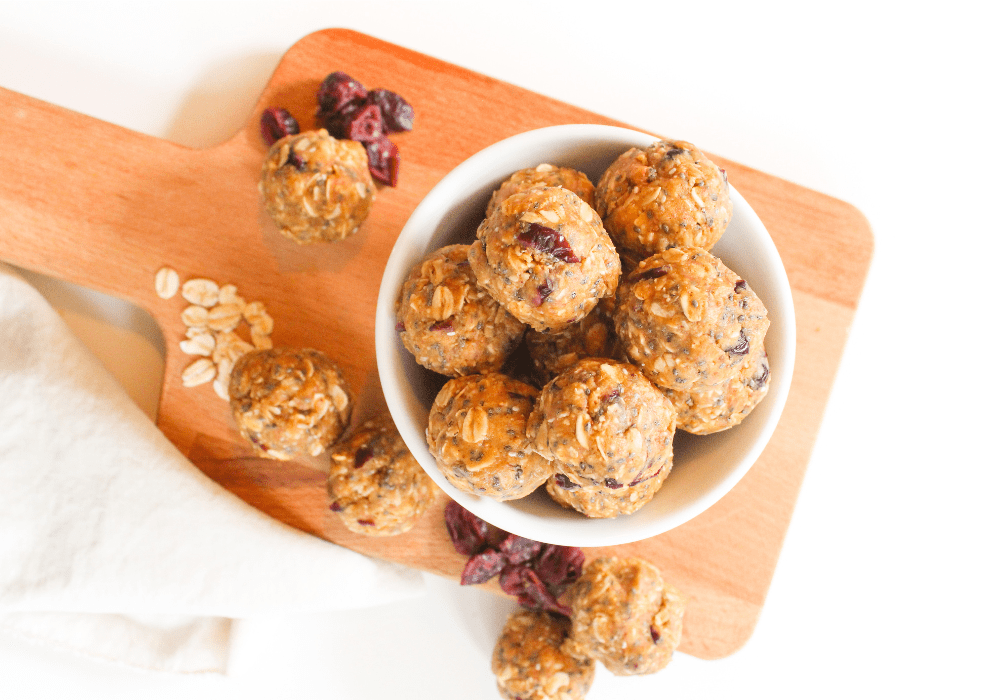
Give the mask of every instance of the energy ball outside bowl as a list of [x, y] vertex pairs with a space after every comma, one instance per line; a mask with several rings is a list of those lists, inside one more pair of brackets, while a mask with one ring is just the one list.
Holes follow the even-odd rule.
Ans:
[[259, 188], [267, 211], [283, 235], [301, 244], [341, 240], [353, 234], [369, 215], [375, 195], [375, 186], [368, 169], [367, 153], [363, 145], [355, 141], [334, 139], [323, 129], [284, 137], [274, 143], [265, 158]]
[[492, 654], [492, 669], [497, 678], [497, 689], [504, 700], [582, 700], [593, 682], [595, 669], [593, 659], [577, 658], [565, 652], [562, 647], [569, 634], [570, 626], [568, 619], [543, 611], [523, 609], [510, 613]]
[[555, 472], [546, 489], [559, 504], [595, 518], [609, 518], [634, 512], [651, 500], [671, 470], [676, 417], [674, 408], [662, 393], [632, 365], [599, 358], [586, 358], [560, 374], [544, 387], [528, 422], [527, 435], [537, 453], [553, 461]]
[[333, 447], [327, 487], [332, 509], [350, 531], [369, 536], [391, 536], [409, 531], [427, 508], [439, 491], [409, 451], [390, 417], [383, 415], [363, 424]]
[[437, 373], [452, 377], [498, 371], [521, 341], [526, 327], [479, 286], [468, 262], [469, 245], [450, 245], [433, 252], [412, 268], [401, 289], [396, 305], [397, 328], [403, 345], [412, 353], [419, 364]]
[[631, 361], [668, 396], [678, 413], [678, 428], [696, 434], [708, 434], [739, 424], [767, 393], [770, 373], [763, 341], [769, 324], [765, 307], [746, 282], [722, 263], [718, 258], [700, 248], [677, 247], [647, 258], [623, 281], [618, 293], [615, 320], [617, 335]]
[[230, 405], [237, 427], [242, 435], [251, 442], [257, 455], [278, 460], [288, 460], [297, 456], [318, 455], [335, 442], [344, 432], [350, 421], [354, 401], [340, 368], [322, 352], [311, 349], [276, 348], [249, 351], [238, 359], [232, 369], [229, 386]]
[[532, 168], [523, 169], [514, 173], [494, 191], [486, 209], [487, 218], [509, 195], [539, 187], [562, 187], [574, 193], [590, 206], [595, 207], [594, 186], [586, 174], [574, 169], [544, 163]]
[[479, 284], [519, 320], [539, 331], [561, 330], [583, 319], [602, 298], [614, 295], [621, 269], [618, 256], [595, 211], [575, 194], [561, 187], [541, 187], [509, 195], [477, 229], [477, 238], [469, 253], [469, 259]]
[[437, 396], [430, 411], [426, 433], [427, 443], [442, 473], [453, 486], [467, 493], [503, 501], [525, 497], [546, 481], [553, 472], [552, 464], [532, 450], [525, 433], [525, 426], [539, 392], [534, 387], [498, 373], [455, 378], [446, 383]]
[[613, 674], [621, 676], [650, 674], [662, 670], [669, 662], [681, 639], [685, 597], [676, 588], [664, 582], [659, 569], [639, 558], [602, 557], [591, 561], [570, 591], [571, 633], [565, 649], [574, 656], [598, 660]]
[[645, 148], [633, 148], [621, 155], [602, 175], [596, 188], [596, 207], [610, 236], [619, 248], [634, 251], [640, 258], [677, 246], [697, 246], [708, 250], [720, 239], [732, 217], [732, 206], [726, 174], [692, 144], [682, 141], [663, 140]]

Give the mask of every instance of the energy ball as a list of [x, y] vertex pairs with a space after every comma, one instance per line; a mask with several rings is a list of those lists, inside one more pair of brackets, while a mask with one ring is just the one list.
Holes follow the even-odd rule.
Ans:
[[301, 244], [341, 240], [354, 233], [369, 214], [375, 195], [375, 186], [368, 169], [368, 157], [364, 146], [356, 141], [335, 139], [324, 129], [283, 137], [272, 145], [265, 159], [259, 186], [266, 209], [283, 235]]
[[677, 246], [696, 246], [708, 250], [719, 240], [731, 219], [732, 207], [726, 174], [692, 144], [682, 141], [663, 140], [643, 149], [633, 148], [621, 155], [604, 173], [598, 183], [595, 194], [596, 208], [616, 246], [633, 251], [641, 258]]
[[514, 173], [494, 191], [486, 209], [486, 216], [489, 217], [498, 206], [510, 195], [538, 187], [562, 187], [574, 193], [593, 208], [595, 204], [594, 195], [594, 187], [586, 174], [570, 168], [555, 166], [543, 163], [534, 168], [523, 169]]
[[544, 384], [582, 359], [588, 357], [624, 359], [614, 331], [613, 318], [614, 301], [613, 297], [606, 297], [582, 320], [561, 331], [544, 333], [529, 329], [525, 336], [526, 345], [537, 377]]
[[552, 380], [544, 387], [528, 422], [527, 435], [537, 453], [553, 461], [556, 472], [547, 484], [547, 491], [559, 503], [594, 518], [608, 518], [634, 512], [651, 500], [669, 473], [672, 465], [675, 411], [665, 396], [631, 365], [604, 359], [586, 358]]
[[327, 486], [332, 510], [338, 515], [349, 530], [360, 534], [374, 536], [391, 536], [409, 531], [434, 498], [438, 490], [407, 448], [391, 419], [384, 415], [361, 424], [351, 435], [334, 446]]
[[678, 428], [696, 434], [708, 434], [731, 427], [742, 421], [767, 393], [770, 373], [763, 341], [769, 325], [766, 308], [746, 283], [717, 258], [700, 248], [677, 247], [647, 258], [621, 283], [615, 313], [616, 332], [631, 361], [654, 383], [665, 392], [678, 413]]
[[450, 245], [431, 253], [413, 268], [402, 286], [396, 305], [397, 328], [402, 342], [419, 364], [435, 372], [452, 377], [497, 371], [518, 345], [526, 327], [478, 286], [468, 260], [469, 245]]
[[658, 569], [642, 559], [603, 557], [591, 561], [570, 591], [571, 633], [565, 649], [578, 658], [592, 658], [600, 661], [612, 673], [620, 676], [649, 674], [661, 670], [669, 663], [681, 637], [685, 598], [676, 588], [664, 582]]
[[576, 195], [561, 187], [541, 187], [510, 195], [479, 226], [476, 240], [469, 253], [469, 259], [479, 284], [519, 320], [540, 331], [559, 331], [583, 319], [600, 299], [614, 294], [620, 273], [620, 260], [595, 211]]
[[509, 616], [494, 649], [492, 660], [492, 669], [497, 678], [497, 687], [501, 696], [507, 700], [581, 700], [589, 690], [594, 678], [595, 666], [590, 658], [575, 658], [561, 649], [570, 629], [569, 620], [543, 611], [519, 610]]
[[340, 368], [322, 352], [311, 349], [276, 348], [263, 350], [251, 350], [240, 357], [233, 366], [229, 384], [230, 406], [239, 432], [251, 442], [258, 456], [287, 461], [297, 456], [318, 455], [339, 439], [349, 424], [354, 401]]
[[485, 496], [501, 501], [521, 498], [529, 494], [548, 479], [553, 472], [552, 463], [533, 452], [525, 434], [525, 425], [539, 391], [533, 387], [498, 373], [455, 378], [446, 383], [437, 396], [430, 411], [426, 434], [428, 445], [446, 479], [459, 490], [478, 496]]

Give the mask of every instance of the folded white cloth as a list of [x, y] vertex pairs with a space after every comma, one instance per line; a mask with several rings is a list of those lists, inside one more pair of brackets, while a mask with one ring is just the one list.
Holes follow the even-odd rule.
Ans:
[[419, 572], [366, 557], [295, 530], [255, 510], [205, 476], [171, 444], [73, 334], [36, 290], [0, 263], [0, 628], [93, 656], [150, 669], [181, 672], [225, 671], [231, 618], [278, 613], [367, 607], [418, 594], [424, 589]]

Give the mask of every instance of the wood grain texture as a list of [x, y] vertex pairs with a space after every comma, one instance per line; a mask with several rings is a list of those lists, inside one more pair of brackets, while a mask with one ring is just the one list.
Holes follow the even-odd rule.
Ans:
[[[284, 465], [254, 458], [236, 433], [227, 408], [207, 386], [183, 389], [179, 373], [191, 359], [180, 352], [182, 300], [161, 300], [153, 294], [153, 273], [166, 263], [186, 277], [203, 276], [237, 284], [244, 298], [264, 300], [275, 321], [275, 344], [318, 347], [338, 360], [361, 399], [357, 419], [384, 407], [375, 367], [374, 314], [378, 284], [394, 240], [414, 207], [446, 173], [470, 155], [503, 138], [537, 127], [566, 123], [624, 124], [352, 31], [327, 29], [300, 40], [282, 59], [242, 132], [215, 148], [195, 150], [149, 137], [0, 89], [0, 259], [127, 299], [149, 312], [163, 331], [167, 352], [158, 426], [205, 473], [252, 505], [300, 529], [361, 552], [456, 578], [464, 562], [449, 544], [441, 515], [446, 499], [442, 494], [413, 531], [395, 538], [367, 538], [349, 533], [327, 509], [322, 460]], [[631, 545], [587, 552], [643, 556], [691, 597], [681, 650], [702, 658], [718, 658], [736, 651], [751, 635], [767, 593], [871, 258], [873, 236], [865, 219], [853, 206], [713, 155], [764, 222], [778, 247], [793, 287], [798, 333], [797, 362], [787, 406], [773, 439], [747, 476], [724, 498], [699, 517], [663, 535]], [[345, 70], [369, 86], [392, 88], [412, 101], [417, 114], [415, 131], [394, 137], [403, 158], [398, 189], [381, 188], [371, 216], [354, 238], [335, 244], [301, 247], [281, 237], [260, 208], [256, 186], [265, 149], [256, 130], [259, 113], [268, 105], [285, 105], [307, 129], [312, 123], [316, 87], [331, 70]]]

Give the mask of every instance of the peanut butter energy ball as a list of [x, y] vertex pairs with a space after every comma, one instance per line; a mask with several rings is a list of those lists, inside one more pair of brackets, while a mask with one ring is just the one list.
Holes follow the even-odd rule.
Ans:
[[533, 452], [525, 434], [525, 425], [539, 392], [534, 387], [498, 373], [471, 375], [450, 380], [439, 392], [431, 409], [426, 434], [428, 445], [445, 477], [455, 487], [470, 494], [489, 497], [499, 501], [521, 498], [531, 493], [553, 473], [551, 462]]
[[356, 533], [373, 536], [389, 536], [403, 533], [411, 529], [439, 491], [408, 450], [391, 419], [386, 414], [361, 424], [349, 437], [335, 444], [331, 457], [331, 465], [327, 486], [332, 510], [337, 513], [347, 528]]
[[561, 649], [571, 627], [567, 619], [546, 612], [522, 609], [513, 613], [508, 617], [492, 655], [492, 669], [497, 678], [497, 688], [504, 700], [582, 700], [590, 688], [594, 677], [594, 662], [588, 658], [575, 658]]
[[570, 598], [572, 632], [565, 648], [576, 657], [598, 659], [612, 673], [620, 676], [649, 674], [661, 670], [669, 663], [681, 637], [685, 598], [676, 588], [664, 582], [658, 569], [642, 559], [606, 557], [593, 560], [585, 568], [581, 578], [571, 587]]
[[647, 258], [623, 282], [618, 294], [615, 318], [617, 334], [632, 362], [640, 367], [645, 375], [665, 392], [678, 413], [678, 428], [696, 434], [709, 434], [740, 423], [768, 392], [769, 367], [763, 341], [769, 325], [766, 309], [747, 283], [711, 254], [699, 248], [677, 247]]
[[602, 175], [596, 188], [596, 208], [616, 246], [633, 251], [641, 258], [677, 246], [697, 246], [708, 250], [719, 240], [731, 219], [732, 207], [726, 174], [692, 144], [682, 141], [663, 140], [643, 149], [633, 148], [621, 155]]
[[594, 208], [594, 187], [585, 173], [569, 168], [544, 163], [532, 168], [516, 171], [494, 191], [487, 206], [486, 213], [487, 218], [509, 195], [538, 187], [562, 187], [574, 193], [590, 206]]
[[645, 378], [636, 367], [606, 359], [586, 358], [561, 374], [545, 386], [528, 421], [527, 436], [539, 454], [553, 461], [556, 472], [547, 483], [547, 491], [561, 505], [572, 508], [589, 517], [607, 518], [634, 512], [651, 500], [669, 473], [672, 465], [675, 411], [664, 395]]
[[355, 141], [334, 139], [323, 129], [284, 137], [275, 142], [265, 158], [259, 187], [266, 209], [283, 235], [301, 244], [344, 239], [355, 232], [369, 214], [375, 195], [375, 186], [368, 169], [367, 153], [363, 145]]
[[289, 460], [296, 456], [318, 455], [335, 442], [348, 426], [354, 402], [350, 391], [338, 366], [319, 350], [276, 348], [249, 351], [238, 359], [232, 369], [229, 386], [230, 404], [237, 427], [242, 435], [252, 443], [257, 455], [279, 460]]
[[469, 245], [450, 245], [431, 253], [413, 268], [402, 286], [396, 305], [397, 326], [402, 343], [414, 355], [417, 362], [428, 369], [451, 377], [497, 371], [520, 342], [526, 327], [507, 311], [478, 285], [468, 261]]
[[540, 331], [561, 330], [585, 317], [600, 299], [614, 294], [620, 273], [620, 260], [595, 211], [576, 195], [561, 187], [541, 187], [510, 195], [479, 225], [476, 241], [470, 250], [469, 259], [479, 284], [519, 320]]

